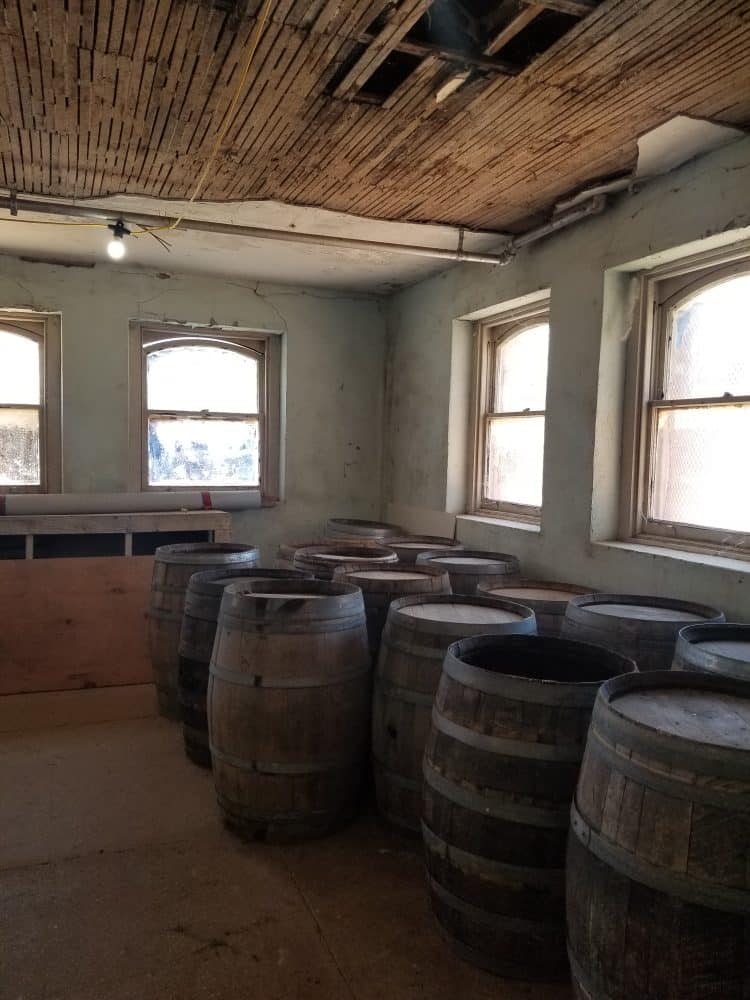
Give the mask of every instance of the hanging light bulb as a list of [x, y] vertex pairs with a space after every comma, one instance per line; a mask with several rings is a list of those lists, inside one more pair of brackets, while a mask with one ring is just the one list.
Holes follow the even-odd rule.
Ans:
[[109, 257], [114, 260], [120, 260], [126, 255], [126, 247], [124, 241], [124, 236], [130, 235], [130, 231], [125, 226], [121, 218], [113, 225], [107, 226], [113, 232], [113, 237], [109, 242], [107, 246], [107, 252]]

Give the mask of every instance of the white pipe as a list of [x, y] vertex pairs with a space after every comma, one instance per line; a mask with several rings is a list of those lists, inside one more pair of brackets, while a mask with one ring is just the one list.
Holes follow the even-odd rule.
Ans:
[[235, 511], [260, 508], [272, 498], [263, 498], [257, 490], [226, 491], [187, 491], [171, 492], [98, 494], [94, 493], [44, 494], [0, 494], [0, 514], [21, 516], [40, 515], [152, 512], [217, 509], [223, 511]]

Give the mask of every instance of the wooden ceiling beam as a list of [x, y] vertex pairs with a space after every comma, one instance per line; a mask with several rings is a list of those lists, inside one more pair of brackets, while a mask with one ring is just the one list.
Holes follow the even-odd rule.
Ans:
[[517, 2], [513, 4], [515, 11], [496, 31], [484, 50], [485, 56], [492, 56], [499, 51], [546, 9], [542, 3], [527, 3]]
[[[538, 5], [549, 10], [567, 14], [577, 17], [584, 17], [596, 10], [599, 5], [598, 0], [534, 0], [534, 5]], [[524, 0], [526, 4], [530, 0]]]
[[397, 46], [430, 6], [433, 0], [407, 0], [399, 7], [392, 11], [383, 27], [370, 43], [365, 51], [346, 74], [334, 91], [334, 97], [347, 97], [359, 89]]
[[[405, 38], [393, 46], [393, 51], [398, 51], [422, 57], [434, 56], [441, 60], [499, 74], [514, 76], [521, 72], [521, 67], [506, 61], [490, 58], [486, 55], [473, 55], [460, 50], [447, 47], [431, 42], [421, 40], [417, 41]], [[365, 44], [371, 41], [373, 36], [363, 32], [359, 37], [359, 41]]]

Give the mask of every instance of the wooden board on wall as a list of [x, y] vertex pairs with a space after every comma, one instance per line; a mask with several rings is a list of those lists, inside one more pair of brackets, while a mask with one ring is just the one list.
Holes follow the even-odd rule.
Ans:
[[0, 606], [3, 618], [0, 633], [0, 695], [146, 683], [152, 680], [147, 641], [147, 609], [153, 561], [153, 556], [135, 557], [103, 557], [0, 561]]

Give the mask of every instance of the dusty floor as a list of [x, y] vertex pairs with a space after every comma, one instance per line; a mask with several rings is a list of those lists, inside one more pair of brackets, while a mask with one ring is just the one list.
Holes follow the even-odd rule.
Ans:
[[3, 736], [0, 740], [0, 995], [6, 1000], [123, 1000], [252, 998], [256, 1000], [398, 1000], [404, 998], [523, 1000], [569, 1000], [567, 989], [499, 981], [454, 958], [436, 930], [426, 900], [418, 846], [388, 831], [373, 816], [326, 840], [295, 846], [242, 845], [222, 829], [216, 812], [210, 776], [191, 765], [183, 755], [178, 726], [151, 718]]

